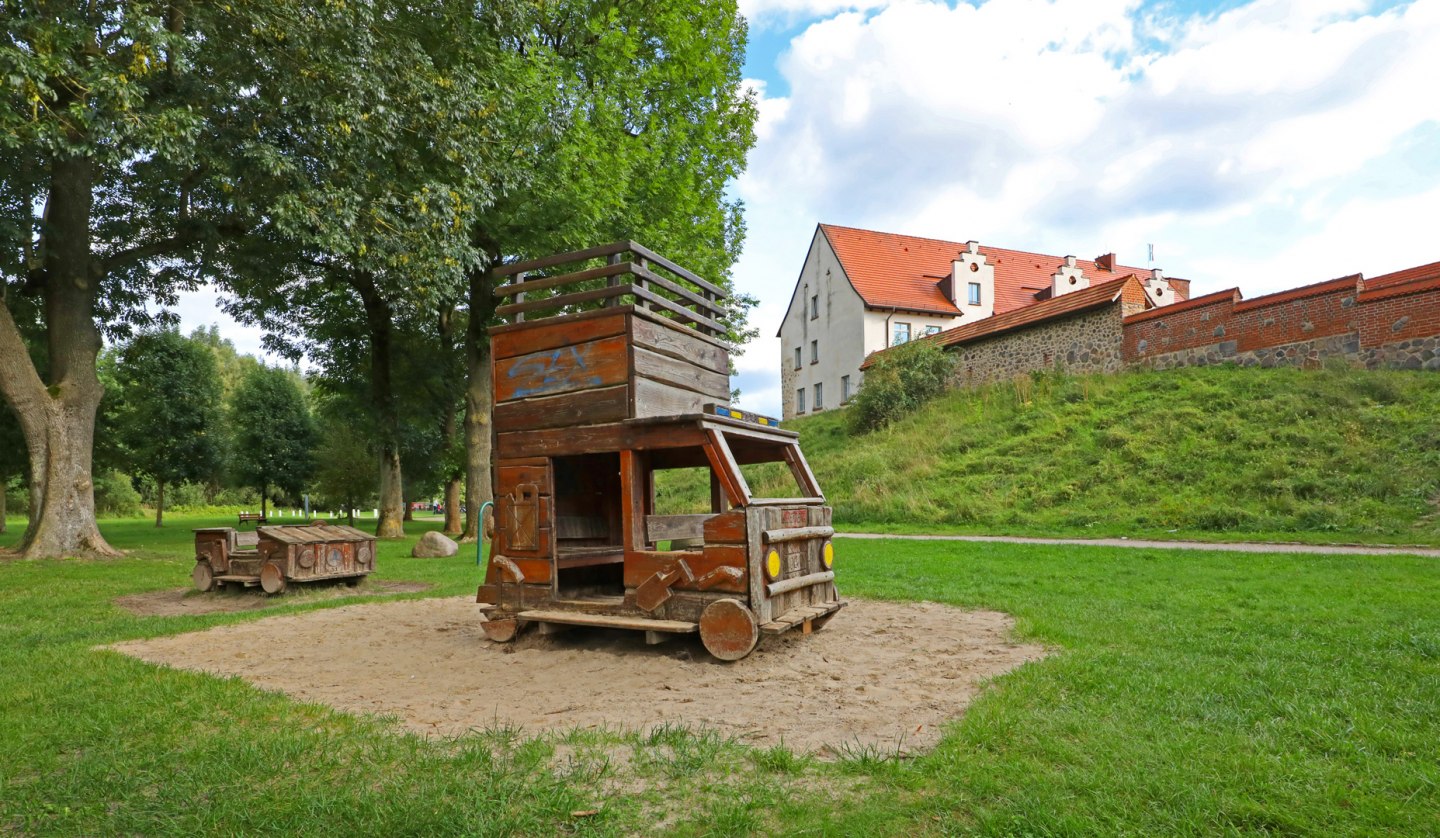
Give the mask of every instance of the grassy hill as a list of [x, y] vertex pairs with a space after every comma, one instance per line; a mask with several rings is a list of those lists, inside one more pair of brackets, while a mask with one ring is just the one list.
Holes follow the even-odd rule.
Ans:
[[[842, 410], [791, 422], [843, 528], [1012, 534], [1107, 535], [1440, 543], [1440, 376], [1425, 373], [1203, 368], [1082, 377], [1048, 374], [970, 392], [952, 392], [888, 429], [870, 434], [851, 434]], [[794, 492], [786, 476], [770, 469], [753, 475], [756, 491], [784, 497]]]

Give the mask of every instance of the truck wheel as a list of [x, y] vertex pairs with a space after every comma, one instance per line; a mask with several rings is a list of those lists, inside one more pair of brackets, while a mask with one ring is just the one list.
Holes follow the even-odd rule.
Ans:
[[260, 574], [261, 586], [265, 593], [275, 595], [282, 593], [286, 588], [286, 580], [280, 568], [272, 562], [267, 562], [261, 567]]
[[213, 570], [208, 560], [197, 562], [192, 572], [192, 580], [197, 590], [203, 592], [208, 592], [214, 590], [216, 586]]
[[751, 610], [737, 600], [727, 598], [713, 602], [702, 612], [699, 628], [702, 643], [713, 656], [724, 661], [734, 661], [746, 657], [757, 645], [759, 637], [758, 623]]
[[488, 620], [480, 624], [487, 638], [494, 642], [503, 643], [513, 641], [518, 632], [518, 623], [517, 619]]

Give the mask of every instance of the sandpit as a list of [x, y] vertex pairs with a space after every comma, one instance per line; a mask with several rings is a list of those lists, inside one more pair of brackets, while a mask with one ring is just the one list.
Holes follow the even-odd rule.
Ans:
[[376, 581], [368, 579], [354, 587], [344, 584], [345, 580], [291, 587], [290, 592], [282, 597], [266, 596], [257, 588], [234, 588], [203, 593], [191, 587], [186, 587], [122, 596], [114, 600], [116, 605], [139, 616], [173, 616], [239, 612], [283, 607], [298, 602], [311, 602], [363, 596], [378, 596], [420, 592], [430, 589], [432, 585], [425, 583], [397, 581]]
[[473, 600], [463, 597], [361, 604], [269, 618], [175, 636], [116, 644], [110, 648], [152, 663], [240, 678], [308, 702], [320, 702], [346, 712], [393, 715], [414, 732], [445, 736], [504, 723], [536, 733], [584, 728], [646, 730], [665, 724], [703, 725], [762, 747], [782, 743], [798, 751], [835, 755], [850, 745], [908, 752], [934, 745], [944, 723], [959, 716], [987, 680], [1046, 654], [1045, 648], [1011, 641], [1012, 618], [999, 612], [963, 610], [938, 604], [855, 600], [820, 632], [767, 638], [751, 656], [729, 665], [712, 660], [693, 636], [647, 647], [640, 633], [582, 629], [546, 637], [532, 631], [508, 646], [485, 640]]

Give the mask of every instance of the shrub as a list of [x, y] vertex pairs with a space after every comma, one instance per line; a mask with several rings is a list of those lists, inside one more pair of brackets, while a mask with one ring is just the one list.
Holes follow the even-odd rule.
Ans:
[[130, 477], [120, 472], [112, 470], [96, 474], [94, 485], [95, 501], [97, 515], [108, 517], [137, 517], [142, 514], [140, 493], [134, 487]]
[[849, 415], [854, 431], [865, 432], [882, 428], [915, 411], [923, 404], [944, 392], [953, 373], [956, 359], [931, 340], [919, 340], [889, 350], [877, 356], [865, 376], [863, 385], [853, 400]]

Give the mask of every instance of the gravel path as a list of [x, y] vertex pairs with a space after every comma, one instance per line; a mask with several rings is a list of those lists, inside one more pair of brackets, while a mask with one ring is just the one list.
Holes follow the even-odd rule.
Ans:
[[1019, 544], [1085, 546], [1265, 553], [1344, 555], [1401, 555], [1440, 558], [1440, 548], [1349, 545], [1320, 545], [1293, 543], [1169, 541], [1119, 538], [1105, 538], [1091, 539], [956, 535], [903, 535], [843, 532], [835, 534], [839, 538], [1012, 543]]

